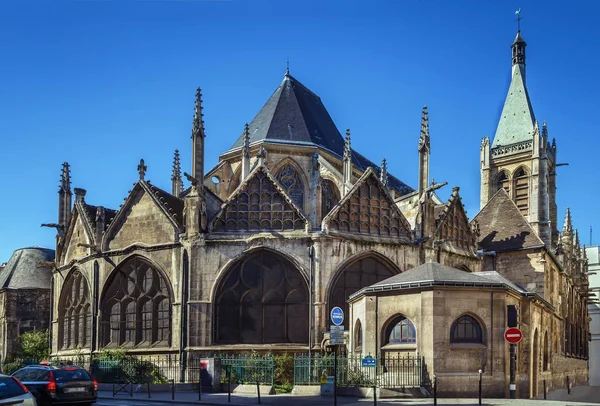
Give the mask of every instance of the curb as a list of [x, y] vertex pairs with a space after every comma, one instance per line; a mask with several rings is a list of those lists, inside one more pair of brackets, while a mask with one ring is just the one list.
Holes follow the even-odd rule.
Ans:
[[169, 404], [195, 404], [202, 405], [221, 406], [226, 404], [232, 406], [248, 406], [248, 404], [228, 403], [217, 402], [211, 401], [186, 400], [158, 399], [149, 398], [121, 397], [102, 396], [98, 396], [97, 399], [100, 400], [116, 400], [120, 401], [143, 402], [147, 402]]

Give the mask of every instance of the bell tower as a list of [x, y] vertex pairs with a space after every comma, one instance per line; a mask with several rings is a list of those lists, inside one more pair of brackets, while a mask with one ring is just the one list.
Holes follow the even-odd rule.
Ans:
[[549, 247], [556, 244], [556, 180], [556, 141], [549, 142], [547, 127], [545, 121], [541, 130], [535, 117], [526, 86], [526, 44], [519, 29], [511, 46], [511, 81], [496, 131], [492, 141], [487, 137], [483, 138], [480, 149], [481, 190], [480, 201], [481, 209], [500, 188], [504, 188], [541, 240]]

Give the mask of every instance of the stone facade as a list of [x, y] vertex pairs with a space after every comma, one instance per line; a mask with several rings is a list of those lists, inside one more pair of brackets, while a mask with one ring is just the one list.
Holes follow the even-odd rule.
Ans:
[[[482, 151], [482, 186], [490, 189], [481, 193], [488, 201], [473, 222], [465, 214], [458, 187], [454, 187], [447, 201], [441, 198], [445, 184], [429, 183], [430, 139], [427, 109], [423, 109], [418, 147], [419, 175], [417, 191], [387, 172], [386, 160], [379, 166], [352, 149], [350, 129], [343, 138], [318, 97], [287, 72], [279, 87], [213, 169], [204, 173], [205, 134], [200, 90], [197, 91], [193, 124], [191, 174], [183, 172], [190, 185], [184, 189], [178, 150], [175, 154], [170, 194], [145, 178], [147, 166], [142, 159], [138, 166], [138, 179], [118, 211], [86, 203], [84, 189], [75, 189], [76, 200], [72, 206], [69, 164], [63, 164], [59, 198], [58, 240], [53, 286], [52, 329], [53, 354], [64, 356], [121, 347], [138, 354], [178, 354], [182, 357], [211, 354], [217, 351], [289, 351], [323, 350], [328, 344], [329, 311], [337, 305], [356, 315], [373, 313], [371, 297], [350, 307], [346, 300], [360, 290], [433, 261], [453, 267], [466, 275], [492, 270], [526, 287], [496, 293], [492, 288], [474, 292], [431, 289], [391, 301], [376, 313], [378, 321], [367, 334], [377, 334], [394, 313], [410, 314], [421, 338], [410, 348], [385, 348], [391, 351], [420, 350], [430, 368], [445, 371], [450, 382], [462, 373], [470, 379], [474, 368], [482, 366], [491, 377], [489, 393], [501, 395], [506, 387], [504, 362], [506, 355], [500, 338], [504, 322], [498, 315], [492, 322], [490, 313], [503, 314], [507, 303], [520, 303], [526, 337], [539, 331], [532, 350], [524, 343], [519, 351], [539, 353], [542, 332], [552, 328], [552, 340], [562, 339], [567, 324], [578, 347], [569, 347], [569, 355], [577, 354], [577, 369], [585, 356], [581, 341], [586, 328], [580, 304], [580, 286], [566, 298], [560, 292], [574, 288], [573, 278], [582, 272], [576, 242], [568, 243], [569, 231], [563, 230], [561, 250], [555, 250], [546, 228], [554, 199], [541, 217], [532, 208], [536, 201], [528, 194], [524, 207], [523, 191], [544, 197], [550, 188], [537, 185], [543, 176], [524, 178], [521, 172], [515, 178], [514, 193], [501, 191], [492, 195], [489, 170], [532, 158], [519, 149], [508, 161], [490, 159], [489, 139]], [[489, 348], [449, 347], [443, 339], [455, 318], [468, 311], [488, 328]], [[535, 380], [526, 363], [518, 374], [524, 394]], [[514, 213], [498, 226], [498, 217], [485, 211], [496, 204]], [[495, 244], [518, 243], [492, 254]], [[552, 378], [574, 371], [564, 364]], [[444, 359], [465, 359], [460, 368]], [[542, 299], [543, 305], [527, 298], [526, 293]], [[533, 174], [538, 169], [528, 167], [524, 173]]]

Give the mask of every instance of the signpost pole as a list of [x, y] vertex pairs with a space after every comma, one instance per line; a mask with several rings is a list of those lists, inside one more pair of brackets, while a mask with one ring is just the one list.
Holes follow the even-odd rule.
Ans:
[[337, 345], [335, 345], [334, 348], [334, 375], [333, 384], [334, 406], [337, 406]]
[[516, 344], [511, 343], [510, 346], [510, 384], [509, 382], [510, 388], [510, 399], [516, 399], [516, 384], [515, 380], [516, 370]]

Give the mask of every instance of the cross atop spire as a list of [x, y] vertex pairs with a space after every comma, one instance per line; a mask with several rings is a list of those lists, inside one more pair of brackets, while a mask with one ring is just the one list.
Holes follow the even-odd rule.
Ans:
[[519, 8], [516, 12], [515, 10], [515, 15], [517, 15], [517, 20], [516, 20], [518, 24], [518, 31], [520, 31], [520, 22], [522, 18], [521, 15], [521, 8]]
[[67, 193], [71, 193], [70, 188], [71, 190], [71, 185], [70, 168], [68, 162], [64, 162], [62, 165], [61, 177], [60, 184], [60, 189]]
[[288, 56], [286, 63], [286, 71], [285, 75], [286, 77], [290, 76], [290, 63], [289, 58]]
[[137, 168], [139, 174], [139, 178], [140, 180], [144, 180], [147, 167], [145, 164], [143, 159], [141, 159], [139, 164]]
[[383, 185], [387, 187], [388, 183], [388, 179], [387, 162], [385, 158], [382, 159], [382, 160], [380, 176], [380, 179]]
[[419, 152], [424, 148], [430, 149], [430, 138], [429, 129], [428, 114], [427, 107], [425, 104], [422, 111], [421, 128], [419, 142]]

